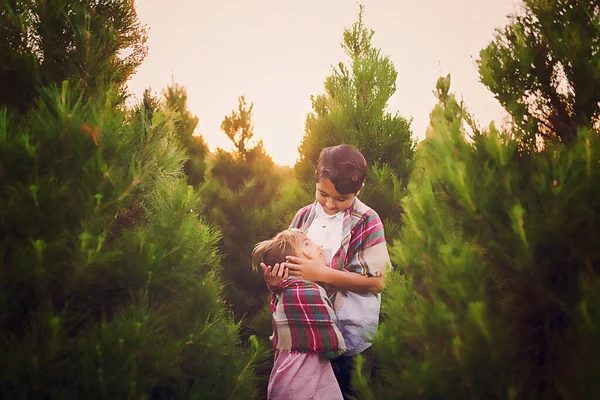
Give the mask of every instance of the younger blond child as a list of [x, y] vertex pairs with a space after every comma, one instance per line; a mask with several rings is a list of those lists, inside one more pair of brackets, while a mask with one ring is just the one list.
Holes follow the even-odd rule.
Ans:
[[[342, 399], [342, 394], [332, 369], [330, 359], [335, 358], [345, 351], [346, 347], [342, 336], [336, 325], [336, 316], [329, 298], [324, 288], [313, 282], [288, 276], [272, 290], [271, 305], [273, 330], [272, 343], [275, 350], [274, 365], [270, 375], [268, 386], [268, 400], [299, 399], [326, 399], [331, 400]], [[271, 265], [282, 263], [289, 256], [309, 257], [313, 259], [323, 258], [321, 247], [312, 242], [303, 231], [296, 229], [289, 229], [277, 234], [274, 238], [258, 243], [253, 252], [253, 265], [256, 269], [262, 262]]]

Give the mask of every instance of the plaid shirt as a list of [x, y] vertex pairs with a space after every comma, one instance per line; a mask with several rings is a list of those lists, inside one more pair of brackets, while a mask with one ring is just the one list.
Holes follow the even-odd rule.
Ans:
[[274, 349], [281, 350], [303, 352], [314, 352], [321, 353], [330, 358], [335, 358], [346, 350], [344, 340], [336, 324], [336, 317], [329, 299], [324, 289], [315, 283], [290, 277], [274, 288], [271, 297], [271, 304], [273, 331], [272, 342]]
[[[376, 212], [356, 198], [353, 203], [345, 212], [342, 227], [342, 239], [340, 248], [333, 256], [329, 267], [369, 276], [382, 276], [388, 267], [391, 267], [385, 239], [383, 223]], [[306, 231], [316, 217], [316, 202], [299, 210], [291, 223], [290, 228], [297, 228]], [[334, 288], [326, 287], [331, 298], [336, 300], [335, 309], [339, 308], [339, 299]]]

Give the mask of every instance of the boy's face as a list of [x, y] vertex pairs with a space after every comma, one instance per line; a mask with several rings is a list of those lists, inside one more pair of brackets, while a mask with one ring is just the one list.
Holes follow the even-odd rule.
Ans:
[[300, 246], [299, 253], [304, 256], [308, 257], [312, 259], [318, 259], [323, 258], [322, 246], [318, 245], [311, 240], [305, 233], [298, 233], [300, 241]]
[[323, 208], [326, 214], [330, 215], [334, 215], [340, 211], [344, 211], [350, 207], [355, 197], [360, 191], [355, 194], [354, 193], [348, 194], [341, 194], [336, 191], [335, 186], [331, 180], [326, 178], [320, 178], [316, 185], [316, 200]]

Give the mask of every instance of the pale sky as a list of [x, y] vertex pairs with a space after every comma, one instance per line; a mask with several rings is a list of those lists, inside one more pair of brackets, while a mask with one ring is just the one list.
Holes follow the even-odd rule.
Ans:
[[218, 146], [230, 151], [232, 146], [220, 127], [223, 118], [236, 108], [238, 95], [245, 95], [248, 103], [254, 102], [253, 116], [255, 139], [262, 139], [266, 149], [276, 163], [293, 166], [298, 155], [297, 149], [303, 135], [306, 114], [310, 111], [310, 95], [323, 93], [323, 82], [333, 66], [347, 59], [340, 46], [344, 29], [356, 21], [360, 2], [365, 5], [364, 20], [367, 26], [375, 31], [373, 41], [393, 62], [398, 72], [397, 91], [389, 102], [388, 111], [413, 119], [412, 128], [416, 138], [423, 139], [431, 110], [437, 101], [432, 93], [439, 75], [452, 74], [452, 89], [466, 104], [481, 124], [486, 125], [492, 120], [501, 121], [505, 114], [490, 92], [480, 83], [475, 63], [480, 50], [490, 42], [495, 28], [504, 26], [507, 22], [506, 15], [518, 10], [518, 2], [514, 0], [325, 0], [170, 0], [137, 0], [138, 17], [149, 29], [149, 55], [129, 84], [130, 90], [138, 99], [147, 86], [157, 93], [174, 81], [187, 89], [189, 110], [200, 118], [197, 133], [202, 134], [212, 151]]

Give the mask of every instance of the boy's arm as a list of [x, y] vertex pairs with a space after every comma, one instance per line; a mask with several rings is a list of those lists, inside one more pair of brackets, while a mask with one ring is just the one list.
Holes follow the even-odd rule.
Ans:
[[379, 293], [385, 288], [385, 280], [384, 276], [366, 276], [355, 273], [347, 272], [328, 268], [322, 260], [307, 258], [302, 258], [291, 256], [287, 256], [288, 262], [285, 263], [285, 271], [289, 270], [292, 275], [308, 281], [319, 282], [332, 285], [342, 289], [350, 290], [359, 293]]
[[287, 257], [290, 262], [285, 262], [285, 268], [290, 270], [290, 275], [299, 277], [308, 280], [330, 284], [339, 288], [353, 291], [359, 293], [378, 293], [384, 290], [385, 284], [384, 274], [391, 266], [383, 229], [383, 224], [376, 212], [372, 211], [369, 215], [361, 221], [355, 233], [361, 244], [357, 254], [351, 257], [351, 262], [360, 264], [365, 274], [352, 272], [340, 271], [336, 269], [327, 268], [323, 260], [314, 259], [304, 259], [296, 257]]

